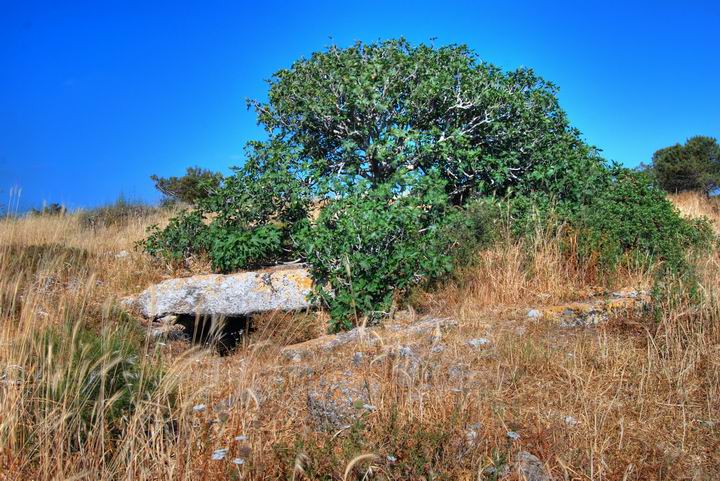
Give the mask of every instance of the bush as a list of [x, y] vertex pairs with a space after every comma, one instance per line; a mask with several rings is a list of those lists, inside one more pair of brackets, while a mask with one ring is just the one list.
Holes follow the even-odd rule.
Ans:
[[548, 220], [553, 216], [587, 233], [586, 251], [601, 250], [608, 267], [630, 251], [676, 264], [694, 236], [703, 237], [680, 218], [655, 187], [607, 164], [569, 123], [556, 98], [556, 88], [525, 68], [508, 73], [481, 61], [465, 46], [414, 47], [401, 40], [342, 48], [331, 47], [276, 73], [270, 83], [269, 103], [253, 103], [270, 140], [248, 144], [248, 162], [224, 180], [190, 213], [181, 214], [165, 230], [153, 229], [144, 246], [152, 255], [179, 260], [195, 254], [208, 254], [216, 271], [228, 271], [295, 259], [308, 261], [316, 286], [315, 296], [329, 305], [334, 327], [347, 328], [367, 317], [373, 320], [390, 308], [393, 298], [414, 285], [446, 275], [489, 235], [488, 220], [495, 197], [508, 202], [520, 234], [535, 218]]
[[451, 271], [452, 267], [451, 239], [445, 227], [456, 216], [445, 216], [447, 198], [439, 183], [419, 196], [398, 196], [393, 185], [385, 184], [372, 189], [362, 189], [361, 183], [359, 191], [333, 202], [323, 209], [315, 225], [305, 230], [302, 239], [306, 258], [311, 265], [311, 272], [318, 286], [316, 297], [329, 306], [334, 328], [349, 328], [366, 315], [371, 321], [385, 314], [391, 307], [393, 296], [424, 280], [432, 279]]
[[126, 226], [135, 220], [145, 218], [157, 211], [152, 207], [140, 202], [127, 201], [122, 195], [114, 203], [93, 209], [81, 212], [79, 215], [80, 224], [84, 227], [93, 229], [105, 227], [121, 227]]
[[650, 170], [656, 178], [660, 186], [669, 192], [698, 191], [708, 194], [720, 186], [720, 146], [716, 139], [709, 137], [697, 136], [691, 138], [683, 145], [678, 144], [658, 150], [654, 153]]
[[580, 232], [581, 248], [587, 256], [595, 252], [606, 267], [613, 267], [624, 260], [647, 265], [652, 262], [661, 262], [670, 269], [675, 271], [684, 267], [688, 251], [709, 245], [713, 237], [712, 229], [707, 221], [692, 221], [683, 219], [662, 190], [645, 175], [625, 169], [615, 168], [608, 186], [600, 190], [592, 202], [582, 208], [573, 222]]
[[188, 167], [185, 175], [180, 177], [160, 177], [152, 174], [151, 179], [155, 185], [156, 189], [160, 191], [164, 196], [162, 201], [163, 205], [171, 205], [179, 202], [187, 204], [193, 205], [209, 196], [211, 192], [219, 186], [223, 178], [222, 174], [213, 172], [199, 167]]
[[234, 175], [225, 178], [207, 198], [200, 200], [194, 210], [181, 212], [163, 230], [156, 226], [150, 226], [148, 238], [139, 244], [149, 254], [173, 262], [182, 262], [194, 254], [203, 254], [209, 257], [215, 270], [224, 272], [270, 264], [293, 257], [299, 251], [292, 237], [307, 224], [312, 197], [307, 180], [297, 176], [295, 160], [291, 151], [283, 144], [275, 142], [251, 142], [247, 148], [248, 160], [242, 168], [232, 168]]
[[34, 365], [24, 366], [27, 372], [35, 373], [36, 378], [26, 386], [35, 392], [26, 399], [32, 399], [36, 406], [27, 408], [28, 415], [51, 416], [61, 419], [66, 428], [67, 438], [57, 440], [66, 443], [73, 449], [77, 449], [92, 430], [98, 429], [97, 423], [104, 423], [108, 431], [120, 436], [124, 422], [140, 403], [150, 399], [155, 388], [159, 385], [162, 374], [160, 367], [151, 361], [145, 363], [142, 345], [144, 335], [134, 327], [134, 321], [121, 311], [114, 309], [109, 313], [121, 323], [98, 332], [90, 328], [82, 321], [69, 320], [61, 328], [49, 327], [35, 338], [31, 345], [35, 353], [27, 359]]
[[249, 229], [235, 229], [213, 226], [209, 232], [209, 246], [208, 253], [214, 269], [225, 272], [262, 265], [282, 257], [282, 229], [274, 225], [263, 225]]
[[208, 227], [204, 222], [202, 213], [197, 211], [181, 211], [176, 217], [172, 218], [167, 226], [161, 230], [157, 225], [149, 226], [149, 236], [139, 243], [140, 247], [152, 256], [160, 257], [171, 263], [177, 263], [185, 260], [194, 254], [206, 252], [210, 241]]
[[57, 203], [53, 203], [45, 205], [40, 209], [35, 209], [34, 207], [31, 211], [31, 215], [44, 216], [60, 216], [64, 215], [67, 211], [64, 205]]

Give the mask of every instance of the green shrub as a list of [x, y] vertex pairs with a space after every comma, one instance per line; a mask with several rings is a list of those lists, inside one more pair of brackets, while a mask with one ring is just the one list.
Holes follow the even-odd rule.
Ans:
[[704, 221], [691, 221], [682, 218], [677, 210], [666, 197], [665, 192], [655, 185], [646, 175], [621, 168], [614, 168], [611, 174], [609, 183], [598, 191], [593, 200], [581, 208], [571, 221], [579, 232], [580, 248], [585, 255], [596, 254], [604, 265], [611, 268], [624, 260], [647, 265], [652, 262], [660, 262], [672, 270], [682, 269], [689, 251], [709, 245], [714, 235], [708, 223]]
[[174, 264], [185, 260], [194, 254], [206, 252], [210, 241], [208, 227], [205, 223], [202, 213], [197, 211], [181, 211], [177, 216], [171, 219], [169, 223], [163, 230], [156, 225], [150, 226], [148, 230], [149, 234], [147, 238], [139, 243], [140, 247], [152, 256], [160, 257]]
[[163, 194], [162, 205], [171, 205], [179, 202], [192, 205], [207, 198], [221, 183], [223, 176], [222, 174], [214, 172], [198, 167], [188, 167], [185, 175], [178, 177], [174, 176], [170, 177], [160, 177], [152, 174], [151, 179], [154, 183], [156, 188]]
[[207, 255], [216, 271], [225, 272], [270, 264], [293, 257], [299, 252], [293, 236], [307, 224], [312, 197], [307, 180], [297, 175], [298, 166], [294, 155], [284, 144], [276, 142], [250, 142], [247, 149], [248, 159], [243, 168], [233, 168], [234, 175], [224, 178], [208, 197], [198, 200], [196, 207], [191, 211], [183, 211], [170, 221], [169, 225], [162, 229], [157, 226], [150, 226], [148, 237], [139, 244], [149, 254], [173, 262], [180, 262], [195, 254]]
[[209, 232], [209, 247], [208, 252], [213, 268], [219, 271], [227, 272], [266, 264], [282, 257], [282, 229], [274, 225], [261, 225], [261, 226], [245, 230], [213, 226]]
[[658, 150], [653, 154], [652, 163], [648, 170], [657, 180], [659, 185], [669, 192], [697, 191], [709, 194], [720, 186], [720, 145], [714, 137], [695, 136], [687, 140], [684, 145], [678, 144]]
[[120, 436], [126, 420], [140, 402], [149, 401], [160, 382], [162, 374], [160, 366], [144, 354], [142, 347], [144, 336], [135, 326], [134, 320], [121, 311], [114, 308], [109, 314], [114, 322], [99, 332], [80, 321], [68, 320], [63, 327], [47, 327], [44, 332], [38, 333], [32, 343], [33, 355], [27, 359], [34, 365], [26, 366], [26, 372], [36, 372], [34, 382], [27, 384], [27, 389], [35, 389], [35, 395], [28, 396], [37, 406], [28, 409], [28, 415], [57, 417], [56, 422], [63, 422], [67, 439], [57, 439], [76, 449], [92, 430], [99, 429], [98, 423], [104, 423], [109, 432]]
[[156, 209], [141, 202], [128, 201], [121, 195], [114, 203], [89, 210], [80, 212], [79, 217], [80, 224], [85, 228], [120, 227], [126, 226], [135, 220], [145, 218], [154, 213]]
[[45, 205], [40, 209], [36, 209], [34, 208], [30, 211], [31, 215], [42, 216], [60, 216], [64, 215], [68, 211], [64, 205], [57, 203], [51, 203]]
[[366, 316], [373, 319], [390, 308], [394, 295], [401, 295], [414, 285], [440, 278], [471, 257], [471, 252], [490, 235], [495, 206], [505, 202], [519, 235], [528, 235], [538, 223], [562, 222], [582, 231], [584, 253], [600, 251], [604, 264], [610, 267], [629, 255], [679, 264], [687, 248], [705, 237], [701, 230], [682, 220], [654, 186], [606, 163], [569, 123], [557, 99], [555, 86], [526, 69], [506, 72], [477, 58], [466, 46], [433, 47], [396, 40], [317, 52], [272, 76], [267, 103], [253, 102], [260, 122], [266, 128], [269, 141], [249, 143], [246, 164], [221, 182], [191, 213], [184, 213], [163, 230], [153, 229], [143, 247], [152, 255], [177, 260], [198, 254], [208, 254], [215, 269], [224, 272], [299, 258], [309, 263], [316, 287], [315, 296], [327, 303], [335, 328], [347, 328]]
[[[332, 318], [336, 324], [333, 328], [349, 328], [367, 314], [371, 320], [389, 310], [394, 295], [425, 278], [441, 275], [451, 270], [451, 256], [443, 250], [439, 236], [442, 205], [426, 197], [427, 206], [414, 196], [397, 196], [394, 186], [387, 184], [364, 190], [361, 185], [359, 191], [331, 203], [322, 211], [316, 224], [303, 233], [302, 239], [313, 277], [318, 287], [316, 296], [329, 306]], [[442, 191], [433, 194], [444, 196]]]

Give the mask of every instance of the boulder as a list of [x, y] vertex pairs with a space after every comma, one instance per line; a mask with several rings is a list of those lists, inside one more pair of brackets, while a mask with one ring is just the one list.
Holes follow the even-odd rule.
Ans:
[[521, 451], [515, 458], [514, 468], [517, 474], [518, 479], [525, 481], [553, 481], [552, 477], [547, 470], [542, 462], [537, 457], [526, 451]]
[[241, 316], [253, 313], [277, 310], [299, 310], [311, 307], [312, 303], [308, 299], [312, 286], [312, 280], [307, 269], [300, 267], [285, 267], [225, 275], [216, 274], [170, 279], [150, 287], [141, 293], [133, 302], [134, 306], [140, 310], [145, 317], [156, 318], [171, 315], [188, 315]]

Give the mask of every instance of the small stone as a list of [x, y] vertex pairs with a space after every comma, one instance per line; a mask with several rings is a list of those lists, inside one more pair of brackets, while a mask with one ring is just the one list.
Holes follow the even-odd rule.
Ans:
[[718, 424], [714, 421], [710, 420], [697, 420], [698, 424], [704, 428], [709, 429], [714, 429], [717, 425]]
[[373, 404], [369, 404], [365, 403], [367, 404], [363, 404], [362, 408], [368, 411], [374, 411], [377, 409], [376, 406], [372, 405]]
[[222, 449], [215, 450], [212, 455], [211, 458], [213, 460], [223, 460], [227, 454], [229, 449], [225, 448], [220, 448]]
[[430, 349], [431, 353], [440, 353], [444, 352], [445, 348], [446, 347], [442, 344], [436, 344]]
[[248, 439], [246, 435], [239, 435], [234, 437], [235, 441], [240, 442], [248, 441], [246, 440]]
[[360, 416], [365, 405], [370, 405], [370, 392], [375, 390], [374, 385], [351, 385], [334, 382], [328, 385], [323, 385], [322, 380], [319, 387], [308, 392], [307, 401], [308, 413], [313, 424], [318, 431], [327, 430], [336, 431], [350, 425]]
[[123, 259], [128, 257], [130, 255], [128, 251], [126, 250], [122, 250], [115, 255], [115, 258], [119, 259]]
[[519, 478], [528, 481], [551, 481], [553, 479], [545, 468], [544, 464], [535, 456], [526, 451], [522, 451], [515, 457], [514, 468]]
[[508, 431], [506, 434], [506, 435], [510, 440], [515, 441], [519, 440], [521, 436], [520, 435], [520, 434], [514, 431]]
[[395, 463], [397, 460], [397, 458], [395, 456], [391, 455], [387, 455], [386, 457], [387, 461], [391, 463]]
[[498, 479], [496, 480], [505, 479], [509, 475], [510, 469], [507, 464], [502, 464], [498, 466], [490, 466], [484, 469], [483, 472], [485, 475], [491, 479]]
[[295, 350], [290, 349], [282, 351], [282, 357], [287, 360], [296, 363], [300, 362], [309, 354], [305, 351]]
[[457, 380], [464, 380], [468, 373], [466, 367], [462, 366], [450, 366], [448, 369], [448, 375], [450, 379]]
[[478, 338], [476, 339], [472, 339], [468, 341], [466, 343], [472, 347], [477, 348], [489, 345], [490, 344], [490, 340], [486, 338]]
[[414, 353], [410, 347], [406, 346], [401, 346], [398, 351], [398, 354], [402, 357], [413, 357]]
[[198, 412], [202, 412], [206, 410], [206, 405], [204, 404], [198, 404], [193, 407], [193, 411]]
[[540, 319], [542, 316], [542, 312], [536, 309], [532, 309], [528, 311], [528, 318], [533, 319]]
[[239, 466], [245, 464], [245, 460], [242, 458], [234, 458], [232, 461], [232, 463]]
[[579, 421], [573, 417], [571, 416], [565, 416], [563, 419], [564, 423], [569, 426], [573, 427], [579, 424]]
[[359, 367], [363, 360], [364, 356], [362, 352], [355, 352], [352, 357], [352, 362], [355, 367]]

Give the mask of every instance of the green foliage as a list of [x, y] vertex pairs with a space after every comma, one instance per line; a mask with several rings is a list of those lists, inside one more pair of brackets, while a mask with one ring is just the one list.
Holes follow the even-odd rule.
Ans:
[[216, 270], [227, 271], [297, 259], [307, 261], [316, 284], [315, 296], [329, 307], [334, 328], [347, 328], [365, 319], [373, 320], [390, 309], [393, 301], [418, 284], [442, 278], [490, 237], [498, 205], [507, 202], [517, 233], [527, 233], [536, 222], [562, 222], [582, 231], [585, 253], [600, 251], [605, 265], [611, 266], [631, 255], [679, 265], [686, 249], [705, 235], [681, 219], [656, 187], [639, 177], [605, 163], [594, 148], [584, 143], [558, 104], [555, 86], [526, 69], [507, 72], [480, 60], [465, 46], [430, 47], [399, 40], [326, 49], [273, 75], [267, 103], [251, 102], [268, 134], [268, 141], [248, 143], [247, 163], [217, 184], [192, 212], [184, 212], [162, 230], [155, 228], [143, 245], [150, 254], [177, 261], [196, 254], [207, 254]]
[[579, 231], [580, 247], [586, 255], [597, 254], [604, 265], [613, 267], [630, 255], [633, 262], [646, 263], [660, 261], [673, 271], [679, 269], [684, 265], [688, 251], [708, 244], [713, 235], [709, 223], [702, 221], [691, 222], [682, 218], [663, 192], [643, 174], [616, 167], [611, 173], [609, 184], [598, 191], [592, 202], [584, 206], [572, 221]]
[[57, 203], [49, 203], [51, 204], [46, 204], [40, 209], [36, 209], [34, 208], [29, 212], [33, 215], [58, 216], [64, 215], [67, 211], [64, 205]]
[[184, 176], [160, 177], [156, 175], [151, 175], [151, 180], [155, 183], [155, 187], [164, 195], [163, 204], [169, 204], [180, 202], [192, 205], [196, 204], [199, 200], [206, 199], [219, 185], [223, 178], [222, 174], [214, 172], [198, 167], [188, 167]]
[[138, 331], [131, 318], [119, 310], [113, 309], [109, 314], [121, 321], [98, 332], [86, 326], [84, 322], [68, 320], [61, 328], [51, 327], [38, 334], [32, 345], [35, 352], [29, 359], [37, 365], [27, 369], [39, 374], [33, 382], [41, 384], [42, 389], [32, 386], [41, 396], [28, 397], [39, 406], [28, 412], [46, 415], [59, 408], [69, 416], [62, 421], [69, 427], [69, 438], [60, 441], [77, 447], [91, 430], [96, 429], [98, 423], [104, 423], [110, 432], [121, 434], [123, 422], [136, 407], [139, 402], [148, 401], [159, 384], [162, 373], [159, 366], [149, 360], [143, 363], [143, 333]]
[[375, 318], [389, 310], [395, 292], [399, 293], [421, 280], [438, 276], [450, 271], [452, 266], [447, 238], [441, 224], [447, 199], [440, 182], [425, 187], [425, 191], [419, 194], [399, 196], [397, 184], [380, 184], [373, 189], [367, 188], [361, 183], [356, 191], [329, 204], [321, 213], [315, 225], [306, 229], [301, 236], [306, 258], [312, 267], [311, 272], [318, 286], [317, 297], [329, 305], [332, 318], [340, 325], [334, 327], [349, 328], [364, 315]]
[[216, 218], [215, 224], [229, 228], [248, 229], [270, 223], [278, 224], [286, 235], [296, 228], [296, 224], [307, 218], [308, 210], [312, 200], [310, 181], [304, 177], [304, 169], [295, 152], [285, 144], [275, 141], [267, 142], [250, 142], [246, 150], [247, 160], [243, 168], [233, 168], [234, 175], [227, 177], [214, 193], [198, 206], [198, 210], [205, 213], [212, 213]]
[[282, 230], [274, 225], [262, 225], [248, 229], [234, 229], [225, 227], [213, 226], [208, 233], [209, 244], [208, 253], [214, 269], [225, 272], [266, 264], [274, 259], [279, 259], [282, 255]]
[[291, 237], [307, 224], [312, 195], [308, 182], [300, 174], [301, 168], [292, 152], [286, 145], [276, 142], [250, 142], [247, 149], [248, 160], [242, 168], [233, 168], [234, 175], [224, 178], [206, 198], [199, 200], [195, 209], [191, 211], [183, 211], [163, 229], [152, 225], [148, 238], [139, 244], [148, 254], [173, 262], [180, 262], [195, 254], [206, 254], [210, 259], [214, 269], [224, 272], [270, 264], [294, 255], [297, 247]]
[[592, 150], [580, 140], [578, 132], [570, 127], [556, 97], [556, 87], [527, 69], [506, 72], [481, 60], [465, 46], [432, 47], [425, 45], [414, 47], [403, 39], [370, 44], [359, 44], [345, 49], [334, 47], [295, 62], [290, 69], [278, 71], [270, 81], [269, 103], [254, 103], [260, 121], [272, 136], [294, 147], [301, 158], [307, 159], [307, 172], [326, 190], [343, 192], [342, 186], [365, 178], [374, 185], [386, 182], [404, 169], [424, 173], [436, 171], [447, 181], [445, 188], [452, 203], [459, 204], [477, 193], [504, 195], [512, 190], [532, 190], [542, 186], [537, 182], [561, 175], [565, 164], [579, 159], [600, 162]]
[[150, 227], [148, 237], [139, 243], [140, 247], [152, 256], [159, 257], [173, 263], [181, 262], [194, 254], [206, 252], [210, 241], [209, 236], [209, 228], [205, 223], [202, 213], [198, 211], [181, 211], [176, 217], [172, 218], [164, 230], [155, 225]]
[[683, 145], [678, 144], [658, 150], [653, 155], [651, 169], [661, 187], [670, 192], [693, 191], [700, 191], [708, 194], [720, 186], [720, 146], [716, 139], [709, 137], [697, 136], [691, 138]]

